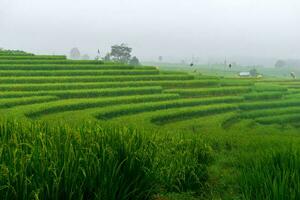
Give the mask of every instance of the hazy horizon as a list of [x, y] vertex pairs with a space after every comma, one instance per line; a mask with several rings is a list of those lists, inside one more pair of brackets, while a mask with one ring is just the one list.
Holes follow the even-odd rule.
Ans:
[[109, 50], [111, 45], [125, 43], [134, 49], [133, 54], [138, 56], [142, 60], [155, 60], [160, 55], [168, 59], [187, 59], [197, 57], [204, 61], [209, 59], [226, 58], [257, 58], [269, 60], [281, 58], [287, 58], [298, 59], [300, 52], [300, 29], [299, 25], [300, 19], [300, 2], [296, 0], [281, 1], [277, 0], [267, 0], [263, 1], [243, 0], [239, 1], [233, 0], [166, 0], [162, 1], [154, 0], [113, 0], [107, 1], [99, 0], [0, 0], [0, 47], [11, 49], [19, 49], [42, 54], [68, 54], [71, 48], [78, 47], [82, 54], [88, 54], [93, 56], [99, 48], [103, 56]]

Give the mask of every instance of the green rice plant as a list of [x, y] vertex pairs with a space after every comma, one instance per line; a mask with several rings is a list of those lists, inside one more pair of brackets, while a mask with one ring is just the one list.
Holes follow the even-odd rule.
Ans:
[[283, 80], [279, 80], [275, 83], [281, 84], [279, 85], [288, 86], [286, 85], [290, 86], [288, 85], [295, 86], [296, 86], [300, 84], [300, 81], [298, 80], [285, 80], [287, 81]]
[[102, 76], [107, 75], [105, 76], [114, 75], [154, 75], [160, 73], [156, 70], [56, 70], [44, 70], [34, 71], [14, 70], [0, 70], [0, 75], [1, 77], [10, 76], [16, 76], [14, 77], [23, 76], [73, 76]]
[[211, 148], [200, 139], [196, 137], [192, 140], [170, 137], [148, 137], [144, 134], [135, 130], [126, 128], [113, 128], [101, 127], [97, 124], [86, 124], [76, 127], [71, 127], [64, 125], [58, 125], [54, 126], [38, 122], [32, 123], [12, 121], [0, 122], [0, 198], [4, 200], [19, 199], [71, 199], [132, 200], [153, 199], [155, 194], [163, 190], [168, 192], [173, 191], [179, 192], [186, 191], [191, 191], [203, 194], [208, 183], [208, 167], [211, 162]]
[[239, 178], [239, 184], [243, 199], [248, 200], [293, 200], [300, 199], [300, 155], [299, 151], [292, 148], [288, 149], [275, 149], [271, 151], [267, 151], [261, 152], [257, 155], [246, 159], [242, 162], [240, 167], [241, 171]]
[[254, 82], [252, 81], [243, 81], [239, 80], [223, 79], [225, 80], [220, 80], [220, 85], [224, 87], [233, 86], [253, 86], [254, 84]]
[[285, 99], [299, 99], [300, 97], [300, 91], [299, 90], [295, 90], [289, 89], [289, 93], [285, 96]]
[[182, 137], [166, 137], [162, 136], [157, 138], [158, 142], [156, 142], [156, 148], [161, 150], [159, 151], [159, 155], [155, 161], [154, 169], [156, 176], [156, 180], [163, 185], [164, 190], [171, 192], [176, 192], [180, 193], [185, 192], [189, 192], [193, 191], [200, 194], [206, 193], [207, 181], [209, 179], [209, 175], [207, 167], [212, 161], [212, 157], [211, 155], [212, 151], [211, 147], [204, 143], [200, 137], [193, 137], [193, 139], [189, 139]]
[[200, 75], [195, 77], [198, 79], [203, 80], [219, 80], [221, 79], [215, 76], [205, 75]]
[[118, 88], [127, 87], [131, 87], [154, 86], [161, 86], [165, 88], [171, 88], [175, 87], [179, 88], [192, 87], [203, 87], [208, 84], [215, 84], [213, 83], [207, 83], [202, 81], [194, 80], [181, 81], [175, 80], [176, 81], [171, 81], [165, 80], [167, 81], [133, 81], [111, 82], [89, 82], [83, 83], [85, 82], [67, 83], [42, 83], [36, 84], [38, 83], [32, 84], [0, 84], [0, 91], [29, 91], [52, 90], [63, 90], [80, 89], [84, 89], [107, 88], [113, 88], [120, 87]]
[[[158, 68], [153, 66], [134, 66], [135, 69], [148, 70], [158, 70]], [[125, 65], [119, 65], [122, 66], [127, 66]], [[115, 63], [114, 65], [116, 65]]]
[[82, 82], [111, 82], [113, 81], [117, 82], [124, 81], [146, 81], [173, 80], [191, 80], [195, 77], [187, 75], [133, 75], [127, 76], [128, 75], [124, 76], [72, 76], [50, 77], [46, 76], [32, 77], [27, 77], [29, 76], [21, 77], [0, 77], [0, 83], [2, 84], [6, 83], [9, 84], [14, 83], [12, 84], [23, 83], [61, 83]]
[[298, 113], [288, 113], [290, 114], [285, 114], [272, 116], [266, 117], [260, 117], [256, 119], [256, 123], [257, 122], [261, 124], [282, 124], [282, 125], [294, 123], [299, 123], [300, 119], [300, 114]]
[[296, 80], [288, 78], [280, 78], [282, 79], [274, 78], [269, 78], [267, 79], [258, 79], [257, 82], [263, 84], [268, 84], [273, 83], [277, 84], [288, 83], [294, 82], [298, 82], [300, 81], [296, 79]]
[[3, 98], [29, 97], [34, 96], [56, 96], [60, 98], [86, 98], [104, 96], [120, 96], [144, 94], [150, 94], [161, 93], [163, 88], [159, 87], [135, 87], [137, 88], [131, 87], [133, 88], [118, 88], [96, 89], [74, 90], [61, 90], [39, 91], [31, 91], [25, 92], [21, 91], [13, 92], [0, 92], [0, 99]]
[[244, 103], [239, 105], [239, 108], [242, 110], [248, 110], [246, 111], [252, 110], [265, 109], [269, 109], [285, 107], [289, 107], [300, 106], [300, 101], [295, 99], [290, 99], [292, 100], [280, 100], [265, 102], [266, 101], [258, 102]]
[[174, 122], [179, 121], [181, 121], [197, 117], [202, 117], [210, 115], [214, 115], [222, 113], [227, 112], [233, 111], [238, 109], [239, 108], [235, 105], [229, 104], [221, 104], [217, 105], [203, 106], [196, 107], [173, 110], [168, 111], [151, 118], [151, 122], [158, 125], [163, 125]]
[[68, 90], [89, 89], [99, 89], [114, 88], [135, 87], [157, 86], [161, 86], [160, 81], [157, 82], [153, 81], [140, 81], [136, 82], [130, 81], [132, 82], [90, 82], [84, 83], [80, 82], [76, 83], [53, 83], [47, 84], [49, 83], [43, 84], [45, 83], [37, 84], [4, 84], [0, 86], [0, 91], [36, 91], [57, 90]]
[[217, 88], [210, 88], [192, 89], [174, 89], [166, 90], [166, 92], [173, 93], [177, 93], [185, 97], [192, 97], [211, 96], [232, 95], [237, 94], [246, 93], [251, 91], [251, 88], [247, 87], [219, 87]]
[[239, 118], [253, 119], [256, 118], [260, 118], [272, 116], [272, 117], [275, 116], [281, 115], [290, 114], [300, 113], [300, 107], [282, 107], [284, 108], [268, 109], [263, 109], [255, 110], [251, 111], [243, 112], [237, 116], [239, 116]]
[[[110, 65], [104, 64], [99, 65], [89, 64], [74, 64], [70, 65], [62, 64], [1, 64], [0, 66], [0, 70], [120, 70], [120, 69], [124, 70], [135, 69], [135, 68], [134, 66], [121, 65], [111, 64]], [[137, 69], [148, 70], [153, 70], [156, 68], [152, 67], [139, 67], [140, 68], [136, 68]]]
[[24, 115], [30, 118], [36, 118], [40, 117], [44, 115], [57, 113], [69, 111], [73, 111], [82, 110], [90, 108], [119, 105], [122, 104], [127, 104], [151, 102], [166, 100], [171, 100], [178, 99], [180, 95], [172, 94], [153, 94], [155, 95], [149, 94], [151, 95], [140, 95], [120, 97], [109, 98], [105, 98], [101, 97], [102, 98], [82, 99], [75, 99], [63, 100], [40, 105], [35, 107], [34, 109]]
[[196, 80], [183, 80], [165, 81], [161, 81], [160, 84], [162, 87], [169, 88], [187, 88], [204, 87], [217, 86], [219, 85], [219, 81], [215, 80], [198, 80], [194, 79]]
[[275, 91], [280, 92], [286, 92], [288, 89], [289, 88], [273, 84], [272, 85], [268, 84], [269, 85], [261, 84], [257, 84], [256, 86], [255, 84], [254, 91], [259, 92]]
[[244, 95], [245, 100], [266, 100], [275, 99], [279, 99], [283, 98], [283, 96], [287, 93], [283, 92], [255, 92], [248, 94]]
[[105, 64], [101, 61], [97, 60], [2, 60], [1, 58], [0, 62], [1, 66], [3, 64], [67, 64], [71, 65], [76, 64], [93, 64], [98, 65]]
[[103, 129], [98, 126], [91, 128], [83, 126], [79, 129], [74, 129], [64, 126], [53, 127], [41, 124], [32, 124], [26, 125], [22, 123], [14, 122], [8, 122], [0, 125], [0, 168], [1, 172], [0, 177], [0, 198], [5, 200], [16, 199], [96, 199], [106, 200], [117, 199], [123, 200], [136, 199], [150, 199], [157, 187], [154, 176], [149, 173], [154, 155], [145, 150], [151, 148], [141, 135], [137, 134], [134, 130], [125, 129]]
[[0, 66], [0, 70], [121, 70], [131, 69], [140, 70], [156, 70], [156, 68], [151, 66], [141, 66], [137, 67], [128, 65], [112, 64], [103, 64], [99, 65], [91, 64], [74, 64], [70, 65], [64, 64], [1, 64]]
[[284, 83], [280, 84], [282, 85], [289, 88], [299, 89], [300, 85], [300, 83], [299, 82], [295, 83], [294, 82], [290, 83]]
[[22, 105], [28, 105], [38, 103], [43, 103], [58, 100], [58, 98], [54, 96], [34, 96], [30, 97], [18, 98], [0, 99], [0, 108], [9, 108]]
[[117, 106], [100, 113], [95, 116], [97, 119], [106, 120], [122, 116], [132, 115], [135, 114], [160, 110], [165, 110], [173, 108], [192, 107], [203, 105], [207, 105], [214, 104], [232, 102], [239, 102], [243, 99], [239, 97], [223, 97], [221, 98], [208, 98], [190, 99], [186, 99], [172, 100], [159, 102], [130, 105], [123, 105]]
[[31, 56], [29, 55], [23, 56], [17, 55], [19, 56], [9, 55], [11, 56], [6, 56], [2, 55], [4, 56], [0, 56], [0, 60], [65, 60], [67, 59], [66, 56], [62, 55], [58, 56], [58, 55], [51, 56], [35, 55]]

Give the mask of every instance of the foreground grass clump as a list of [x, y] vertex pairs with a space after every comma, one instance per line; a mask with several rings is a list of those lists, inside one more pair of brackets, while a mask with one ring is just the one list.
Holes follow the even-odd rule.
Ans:
[[296, 151], [290, 149], [288, 150], [269, 152], [251, 159], [243, 163], [241, 172], [240, 181], [241, 191], [244, 199], [250, 200], [254, 199], [259, 200], [285, 200], [300, 199], [300, 151]]
[[208, 179], [207, 167], [211, 158], [210, 153], [210, 148], [197, 139], [191, 140], [149, 137], [138, 133], [134, 130], [125, 128], [102, 128], [95, 124], [73, 128], [63, 125], [51, 126], [41, 123], [6, 121], [0, 124], [0, 199], [100, 199], [105, 200], [148, 199], [161, 192], [174, 192], [191, 191], [201, 193]]

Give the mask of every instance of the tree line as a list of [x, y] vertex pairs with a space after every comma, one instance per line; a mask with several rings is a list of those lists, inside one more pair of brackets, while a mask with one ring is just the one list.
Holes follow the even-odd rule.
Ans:
[[[135, 56], [132, 56], [132, 48], [127, 45], [123, 43], [119, 45], [115, 45], [111, 46], [111, 48], [110, 52], [106, 53], [105, 56], [101, 57], [101, 53], [98, 49], [97, 55], [95, 58], [95, 60], [102, 60], [108, 62], [116, 62], [124, 64], [127, 64], [135, 66], [140, 65], [139, 59]], [[70, 58], [73, 59], [77, 60], [81, 59], [85, 60], [89, 60], [91, 58], [87, 55], [85, 55], [81, 56], [81, 54], [78, 48], [72, 48], [70, 54]]]

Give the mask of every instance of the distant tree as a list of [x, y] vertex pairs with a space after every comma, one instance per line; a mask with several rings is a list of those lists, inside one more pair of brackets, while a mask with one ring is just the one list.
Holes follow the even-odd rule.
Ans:
[[250, 74], [252, 77], [256, 77], [258, 74], [256, 69], [254, 68], [250, 70]]
[[131, 56], [132, 48], [128, 47], [126, 44], [122, 43], [121, 45], [115, 45], [111, 47], [111, 51], [110, 55], [112, 60], [123, 63], [129, 63]]
[[140, 65], [139, 59], [135, 56], [133, 57], [132, 57], [129, 63], [129, 64], [133, 66], [137, 66]]
[[89, 55], [85, 54], [86, 55], [83, 55], [81, 59], [84, 60], [90, 60], [90, 59]]
[[290, 74], [293, 79], [296, 79], [296, 76], [294, 72], [291, 72]]
[[284, 67], [286, 66], [286, 62], [283, 60], [278, 60], [275, 65], [275, 67], [279, 68]]
[[111, 57], [110, 53], [108, 53], [104, 56], [103, 60], [107, 62], [111, 61]]
[[97, 57], [96, 55], [95, 60], [100, 60], [101, 58], [100, 50], [98, 48], [97, 53]]
[[78, 48], [72, 48], [70, 52], [70, 58], [76, 60], [80, 59], [81, 55], [80, 57], [80, 52]]
[[161, 56], [159, 56], [158, 59], [161, 63], [163, 61], [163, 57]]
[[24, 52], [26, 51], [16, 50], [9, 50], [2, 48], [0, 48], [0, 52], [4, 53], [13, 54], [22, 54], [33, 55], [35, 54]]

